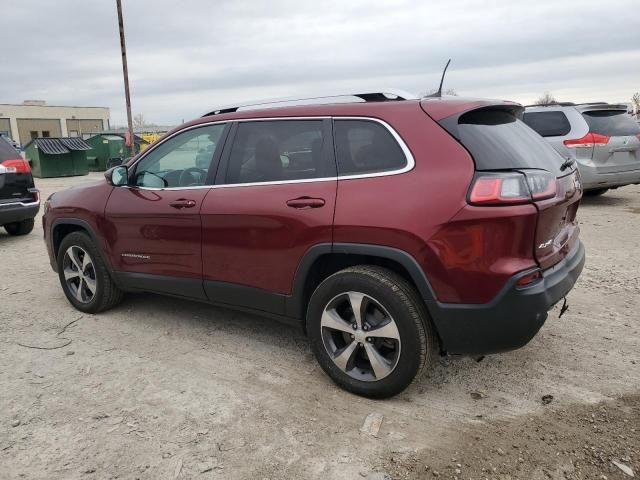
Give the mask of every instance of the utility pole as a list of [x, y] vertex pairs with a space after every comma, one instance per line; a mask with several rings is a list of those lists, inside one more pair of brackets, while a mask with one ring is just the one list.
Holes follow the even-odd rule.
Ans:
[[121, 47], [122, 61], [124, 81], [126, 104], [128, 127], [128, 141], [129, 153], [133, 156], [134, 150], [134, 141], [132, 120], [131, 107], [129, 83], [125, 40], [123, 18], [121, 0], [116, 0], [119, 28], [120, 41]]

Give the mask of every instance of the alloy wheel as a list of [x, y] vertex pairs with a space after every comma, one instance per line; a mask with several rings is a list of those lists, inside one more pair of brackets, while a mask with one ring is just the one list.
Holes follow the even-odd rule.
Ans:
[[66, 285], [69, 290], [78, 302], [83, 303], [89, 303], [95, 295], [97, 287], [95, 267], [91, 258], [87, 251], [80, 247], [75, 245], [68, 248], [64, 254], [63, 263], [63, 272]]
[[352, 378], [362, 381], [378, 381], [392, 373], [396, 367], [400, 356], [401, 346], [400, 335], [395, 321], [379, 301], [364, 293], [349, 291], [336, 296], [324, 308], [321, 319], [322, 340], [327, 353], [337, 367]]

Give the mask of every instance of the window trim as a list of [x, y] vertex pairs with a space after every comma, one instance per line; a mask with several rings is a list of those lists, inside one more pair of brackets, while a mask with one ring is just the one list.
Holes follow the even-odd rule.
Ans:
[[223, 157], [227, 156], [235, 138], [236, 125], [245, 122], [291, 120], [331, 120], [332, 130], [332, 139], [334, 139], [333, 128], [333, 120], [366, 120], [379, 123], [386, 128], [400, 147], [404, 154], [407, 162], [405, 166], [399, 169], [372, 173], [340, 175], [338, 169], [334, 147], [332, 158], [336, 164], [337, 176], [305, 179], [229, 184], [213, 183], [206, 185], [183, 187], [145, 187], [130, 185], [124, 187], [146, 190], [184, 190], [245, 187], [279, 185], [359, 179], [399, 175], [411, 171], [415, 166], [415, 160], [411, 151], [406, 143], [394, 128], [387, 122], [379, 118], [367, 116], [329, 116], [301, 116], [267, 117], [212, 121], [196, 124], [175, 132], [144, 151], [142, 155], [129, 167], [132, 171], [142, 159], [165, 142], [177, 135], [192, 129], [218, 124], [229, 124], [219, 159], [213, 158], [212, 163], [217, 160], [215, 177], [217, 182], [219, 168], [223, 161]]

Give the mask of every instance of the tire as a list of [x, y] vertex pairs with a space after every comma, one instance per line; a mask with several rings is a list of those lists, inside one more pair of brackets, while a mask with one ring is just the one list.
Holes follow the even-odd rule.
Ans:
[[585, 196], [590, 196], [594, 197], [596, 196], [600, 196], [607, 192], [610, 189], [606, 188], [602, 188], [598, 189], [595, 189], [583, 191]]
[[[311, 297], [307, 313], [307, 331], [313, 353], [323, 370], [340, 387], [354, 394], [371, 398], [388, 398], [401, 392], [430, 364], [437, 349], [438, 342], [424, 303], [415, 288], [401, 276], [385, 268], [364, 265], [344, 269], [330, 276], [319, 285]], [[361, 305], [360, 328], [354, 329], [355, 318], [352, 304]], [[370, 360], [371, 356], [377, 357], [378, 370]], [[384, 336], [375, 331], [385, 327]], [[345, 324], [354, 330], [343, 329]], [[378, 360], [384, 354], [383, 363]], [[376, 351], [370, 356], [372, 347]], [[345, 361], [351, 350], [352, 355]], [[395, 330], [390, 323], [395, 323]]]
[[[57, 254], [57, 263], [60, 282], [63, 290], [69, 302], [78, 310], [88, 313], [98, 313], [109, 309], [117, 305], [122, 299], [124, 293], [116, 286], [111, 277], [98, 248], [87, 234], [78, 231], [68, 234], [62, 241]], [[90, 264], [84, 260], [88, 254]], [[81, 276], [76, 273], [80, 270], [84, 270]]]
[[33, 218], [27, 219], [20, 222], [11, 223], [4, 225], [4, 227], [8, 234], [15, 236], [25, 235], [30, 233], [33, 229], [35, 223]]

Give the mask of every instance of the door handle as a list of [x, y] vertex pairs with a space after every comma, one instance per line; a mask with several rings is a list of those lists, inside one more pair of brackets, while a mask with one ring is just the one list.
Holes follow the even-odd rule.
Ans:
[[196, 202], [193, 200], [185, 199], [181, 198], [176, 200], [169, 203], [170, 206], [177, 209], [187, 208], [191, 208], [195, 206]]
[[286, 202], [288, 206], [293, 208], [300, 209], [317, 208], [321, 207], [325, 205], [325, 200], [321, 198], [313, 198], [305, 196], [300, 198], [291, 199]]

